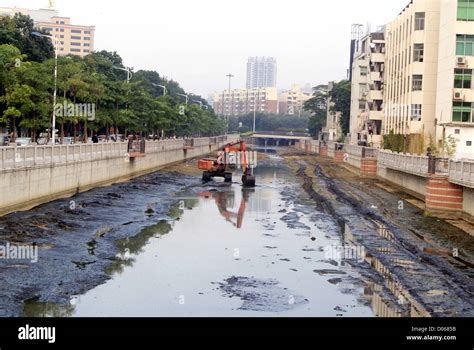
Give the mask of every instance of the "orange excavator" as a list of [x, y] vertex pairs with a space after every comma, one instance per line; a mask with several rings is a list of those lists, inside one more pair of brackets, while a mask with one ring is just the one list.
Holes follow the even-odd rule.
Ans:
[[[243, 171], [242, 182], [244, 187], [255, 187], [256, 181], [255, 177], [253, 174], [253, 170], [249, 163], [248, 154], [246, 150], [246, 143], [243, 141], [238, 141], [225, 146], [224, 146], [221, 153], [217, 159], [202, 159], [198, 161], [198, 167], [200, 170], [204, 170], [202, 178], [203, 181], [207, 182], [211, 181], [214, 177], [220, 177], [224, 178], [225, 182], [232, 182], [233, 173], [237, 168], [237, 159], [238, 159]], [[232, 157], [228, 156], [232, 154]]]

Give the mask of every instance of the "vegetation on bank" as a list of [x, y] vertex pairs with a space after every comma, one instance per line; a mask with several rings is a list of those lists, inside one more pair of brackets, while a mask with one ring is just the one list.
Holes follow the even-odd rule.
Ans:
[[[131, 80], [127, 82], [127, 72], [116, 68], [124, 68], [122, 57], [115, 52], [100, 51], [92, 53], [83, 58], [75, 56], [59, 57], [58, 63], [57, 104], [89, 104], [94, 106], [94, 116], [69, 116], [65, 113], [57, 116], [56, 125], [60, 137], [66, 136], [93, 135], [91, 133], [114, 134], [140, 133], [157, 135], [164, 131], [165, 136], [215, 135], [224, 133], [226, 129], [226, 122], [215, 115], [205, 99], [188, 93], [189, 104], [185, 104], [185, 92], [178, 83], [160, 76], [158, 72], [141, 70], [133, 72]], [[34, 36], [33, 32], [38, 31], [29, 17], [18, 14], [14, 18], [0, 17], [0, 129], [8, 130], [14, 137], [19, 135], [30, 136], [33, 140], [51, 126], [53, 110], [54, 75], [54, 49], [49, 38]], [[163, 88], [158, 85], [166, 86], [168, 95], [164, 96]]]

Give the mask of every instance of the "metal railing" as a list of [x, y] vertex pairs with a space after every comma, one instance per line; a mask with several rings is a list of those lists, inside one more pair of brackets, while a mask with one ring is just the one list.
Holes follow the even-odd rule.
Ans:
[[449, 175], [449, 181], [453, 183], [461, 185], [467, 187], [474, 188], [474, 160], [463, 160], [459, 161], [449, 161], [449, 167], [448, 171]]

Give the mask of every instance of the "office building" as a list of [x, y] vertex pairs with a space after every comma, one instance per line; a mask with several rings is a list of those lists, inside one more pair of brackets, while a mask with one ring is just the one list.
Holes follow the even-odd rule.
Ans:
[[30, 16], [33, 20], [36, 27], [55, 37], [55, 45], [57, 45], [59, 55], [63, 56], [71, 54], [83, 57], [94, 50], [94, 43], [95, 27], [71, 24], [71, 19], [68, 17], [63, 17], [59, 16], [58, 11], [53, 8], [35, 10], [13, 7], [15, 8], [0, 8], [0, 16], [13, 16], [18, 13]]

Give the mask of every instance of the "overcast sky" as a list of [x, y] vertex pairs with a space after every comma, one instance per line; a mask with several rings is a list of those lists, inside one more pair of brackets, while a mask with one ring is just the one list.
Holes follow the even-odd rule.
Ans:
[[[71, 17], [73, 24], [96, 25], [95, 50], [105, 50], [116, 51], [123, 57], [125, 65], [140, 69], [157, 70], [160, 74], [178, 81], [186, 90], [206, 97], [214, 91], [225, 89], [228, 83], [225, 75], [231, 73], [235, 75], [232, 84], [232, 88], [244, 88], [246, 80], [246, 63], [249, 56], [276, 56], [278, 67], [278, 89], [288, 89], [293, 83], [314, 85], [345, 78], [349, 60], [349, 49], [352, 23], [371, 24], [373, 30], [391, 20], [408, 4], [410, 0], [345, 0], [333, 1], [299, 0], [282, 1], [278, 0], [242, 0], [236, 1], [214, 0], [172, 0], [166, 1], [124, 0], [55, 0], [60, 16]], [[25, 7], [35, 9], [47, 7], [48, 0], [0, 0], [0, 6], [13, 7]]]

